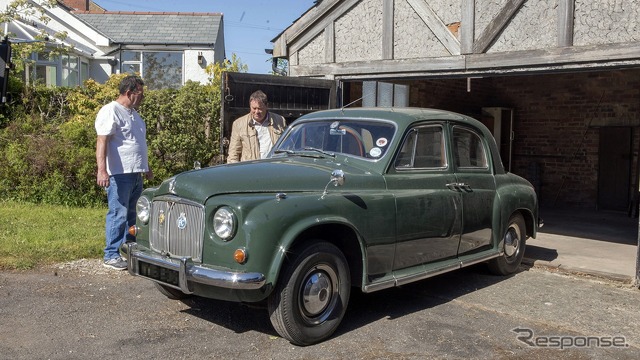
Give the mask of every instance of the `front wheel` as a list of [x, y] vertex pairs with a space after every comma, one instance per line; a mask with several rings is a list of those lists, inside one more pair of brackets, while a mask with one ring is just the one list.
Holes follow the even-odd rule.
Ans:
[[493, 259], [489, 263], [489, 270], [493, 273], [499, 275], [508, 275], [516, 272], [522, 260], [525, 251], [526, 243], [526, 231], [524, 219], [520, 214], [516, 213], [511, 216], [508, 222], [508, 225], [500, 244], [503, 255]]
[[296, 257], [294, 261], [286, 266], [273, 293], [268, 298], [268, 308], [271, 322], [276, 331], [284, 338], [296, 345], [310, 345], [321, 341], [327, 338], [336, 330], [344, 315], [349, 300], [351, 284], [348, 264], [342, 252], [335, 246], [326, 242], [318, 242], [305, 249]]

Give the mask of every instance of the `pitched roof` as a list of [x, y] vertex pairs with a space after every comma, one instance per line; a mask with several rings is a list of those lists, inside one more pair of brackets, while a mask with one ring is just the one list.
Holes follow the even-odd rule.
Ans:
[[109, 38], [115, 43], [132, 44], [178, 44], [182, 45], [209, 44], [215, 44], [218, 36], [218, 32], [222, 30], [221, 24], [223, 15], [219, 13], [189, 13], [167, 12], [108, 12], [75, 11], [74, 15]]

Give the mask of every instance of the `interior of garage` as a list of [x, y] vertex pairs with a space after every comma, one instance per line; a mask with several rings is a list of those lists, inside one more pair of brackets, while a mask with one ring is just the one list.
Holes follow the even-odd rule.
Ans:
[[[426, 78], [387, 82], [400, 85], [408, 106], [439, 108], [466, 114], [480, 120], [492, 129], [499, 143], [505, 168], [528, 179], [538, 190], [541, 207], [566, 209], [571, 208], [615, 212], [623, 216], [638, 217], [638, 155], [640, 144], [640, 69], [619, 69], [603, 71], [502, 76], [475, 78]], [[363, 82], [353, 81], [345, 84], [343, 103], [358, 106], [367, 105], [363, 99]]]

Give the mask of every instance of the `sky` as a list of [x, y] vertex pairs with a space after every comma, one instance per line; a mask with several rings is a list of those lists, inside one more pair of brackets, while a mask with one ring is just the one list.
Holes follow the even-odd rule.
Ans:
[[226, 57], [230, 59], [233, 52], [239, 57], [242, 63], [247, 65], [250, 73], [266, 74], [271, 73], [271, 56], [265, 53], [265, 49], [273, 49], [272, 40], [315, 4], [313, 0], [168, 0], [92, 0], [107, 11], [173, 12], [200, 12], [219, 13], [223, 14]]

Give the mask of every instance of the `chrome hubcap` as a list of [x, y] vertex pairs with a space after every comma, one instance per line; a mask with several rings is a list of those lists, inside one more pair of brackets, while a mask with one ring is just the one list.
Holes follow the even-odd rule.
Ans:
[[306, 318], [307, 322], [318, 323], [324, 321], [335, 305], [337, 297], [337, 275], [333, 269], [326, 265], [320, 265], [309, 270], [302, 285], [301, 292], [301, 303], [302, 315]]
[[514, 227], [510, 227], [505, 235], [504, 240], [504, 252], [507, 257], [511, 257], [517, 254], [519, 248], [520, 240], [520, 235], [518, 230]]

